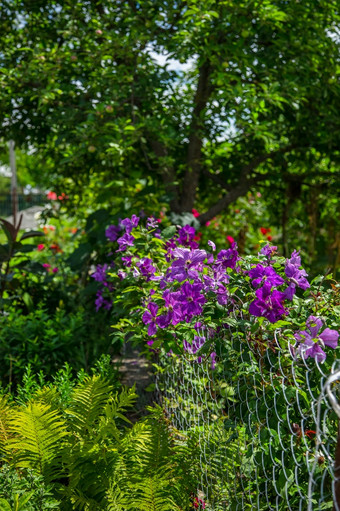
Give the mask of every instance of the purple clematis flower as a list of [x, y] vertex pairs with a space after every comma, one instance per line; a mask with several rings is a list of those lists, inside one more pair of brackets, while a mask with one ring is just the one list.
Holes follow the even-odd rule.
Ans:
[[206, 340], [205, 337], [201, 336], [197, 336], [195, 335], [192, 343], [187, 342], [189, 341], [184, 340], [183, 342], [183, 346], [184, 350], [188, 352], [190, 354], [194, 354], [204, 345]]
[[214, 251], [216, 250], [216, 246], [214, 242], [210, 240], [208, 240], [208, 244], [212, 249]]
[[121, 226], [125, 228], [126, 234], [131, 234], [132, 229], [138, 226], [138, 225], [140, 218], [135, 215], [132, 215], [131, 220], [130, 218], [126, 218], [121, 221], [120, 224]]
[[299, 269], [301, 265], [301, 258], [298, 252], [294, 250], [292, 254], [290, 259], [287, 259], [285, 269], [285, 273], [289, 280], [290, 281], [289, 286], [285, 291], [287, 299], [292, 299], [295, 292], [296, 286], [300, 287], [301, 289], [305, 290], [311, 286], [306, 278], [308, 275], [304, 269]]
[[211, 361], [211, 369], [214, 370], [216, 366], [216, 359], [217, 355], [216, 352], [213, 351], [210, 355]]
[[271, 284], [266, 281], [262, 288], [256, 290], [256, 295], [257, 299], [252, 302], [249, 307], [249, 313], [257, 317], [264, 317], [268, 319], [271, 323], [275, 323], [277, 321], [282, 318], [283, 315], [287, 314], [287, 312], [283, 305], [283, 302], [286, 296], [282, 292], [275, 290], [271, 293]]
[[158, 310], [158, 306], [155, 302], [150, 302], [147, 307], [148, 309], [143, 314], [142, 319], [145, 325], [149, 325], [148, 328], [148, 336], [152, 336], [156, 334], [157, 328], [156, 324], [157, 318], [156, 320]]
[[98, 310], [102, 307], [107, 310], [109, 310], [112, 306], [112, 302], [107, 300], [103, 297], [103, 291], [101, 290], [99, 290], [96, 295], [95, 306], [96, 304], [96, 310], [98, 313]]
[[202, 305], [206, 302], [206, 298], [201, 294], [203, 287], [201, 284], [190, 284], [189, 282], [185, 282], [180, 289], [180, 295], [178, 300], [182, 305], [182, 312], [185, 317], [186, 321], [189, 322], [193, 316], [201, 314], [203, 310]]
[[120, 279], [120, 280], [124, 280], [126, 278], [127, 274], [128, 273], [124, 272], [121, 268], [120, 270], [118, 270], [117, 274]]
[[133, 246], [135, 238], [131, 235], [127, 233], [122, 236], [123, 237], [118, 238], [117, 243], [118, 241], [119, 249], [115, 252], [124, 251], [129, 247], [127, 246]]
[[194, 241], [195, 233], [196, 233], [195, 228], [188, 225], [185, 225], [184, 227], [179, 230], [177, 242], [178, 244], [194, 249], [198, 248], [198, 243]]
[[310, 357], [316, 359], [319, 363], [323, 363], [326, 358], [326, 354], [323, 349], [325, 345], [335, 349], [338, 343], [339, 334], [337, 331], [327, 328], [322, 331], [321, 334], [319, 333], [323, 325], [322, 319], [311, 315], [307, 320], [306, 323], [307, 330], [297, 332], [294, 336], [298, 344], [298, 352], [306, 359]]
[[121, 259], [124, 265], [124, 266], [129, 267], [131, 267], [132, 261], [132, 256], [123, 256]]
[[268, 244], [267, 244], [260, 250], [259, 254], [264, 255], [269, 259], [272, 257], [277, 250], [277, 246], [272, 246]]
[[139, 269], [141, 274], [146, 277], [147, 277], [147, 281], [151, 280], [155, 273], [156, 269], [152, 264], [154, 262], [149, 258], [141, 258], [136, 264], [136, 265]]
[[271, 266], [265, 266], [258, 264], [255, 268], [251, 269], [248, 273], [252, 281], [252, 286], [257, 287], [266, 282], [270, 283], [271, 286], [274, 287], [284, 284], [284, 279], [279, 275], [275, 271]]
[[160, 328], [166, 328], [171, 324], [176, 325], [184, 319], [182, 311], [182, 307], [180, 302], [178, 302], [178, 299], [181, 293], [177, 292], [170, 292], [169, 290], [165, 290], [163, 294], [163, 298], [165, 302], [166, 314], [158, 317], [157, 323]]
[[181, 282], [187, 278], [195, 279], [198, 275], [198, 270], [202, 267], [201, 263], [207, 258], [207, 253], [203, 250], [190, 250], [186, 248], [177, 248], [173, 251], [173, 255], [175, 258], [170, 269], [169, 277], [178, 281]]
[[229, 249], [220, 251], [218, 255], [217, 254], [217, 259], [216, 264], [222, 268], [225, 269], [229, 267], [233, 269], [235, 268], [236, 264], [239, 259], [237, 248], [237, 244], [238, 243], [234, 242]]
[[111, 225], [106, 229], [105, 234], [108, 239], [108, 240], [113, 242], [117, 240], [119, 236], [120, 230], [121, 230], [119, 226], [113, 225]]
[[96, 270], [91, 276], [93, 278], [98, 282], [106, 282], [106, 276], [107, 278], [106, 272], [108, 268], [108, 264], [103, 264], [105, 265], [97, 265]]
[[154, 229], [158, 228], [159, 224], [156, 218], [154, 217], [149, 217], [148, 219], [147, 217], [146, 228], [149, 229]]

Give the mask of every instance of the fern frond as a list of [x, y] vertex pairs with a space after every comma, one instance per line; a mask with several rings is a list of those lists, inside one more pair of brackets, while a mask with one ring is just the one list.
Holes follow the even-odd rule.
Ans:
[[129, 497], [127, 494], [128, 484], [124, 484], [127, 480], [119, 474], [120, 476], [118, 480], [112, 480], [110, 486], [109, 490], [107, 491], [108, 511], [127, 511], [129, 504]]
[[8, 447], [12, 452], [14, 456], [14, 462], [17, 467], [26, 467], [33, 468], [44, 477], [46, 481], [50, 481], [58, 474], [60, 467], [60, 445], [64, 437], [68, 435], [65, 423], [59, 414], [49, 406], [41, 403], [29, 402], [27, 406], [14, 410], [10, 418], [9, 431], [15, 436], [7, 442]]
[[72, 510], [87, 511], [102, 511], [103, 509], [101, 505], [93, 499], [85, 495], [78, 489], [77, 489], [70, 492], [71, 494], [69, 498], [72, 505]]
[[115, 421], [121, 419], [130, 424], [132, 423], [122, 414], [126, 413], [127, 409], [132, 407], [134, 404], [137, 396], [135, 392], [135, 387], [129, 388], [123, 388], [121, 392], [111, 395], [108, 399], [103, 412], [104, 413], [100, 420], [98, 431], [100, 436], [104, 438], [109, 435], [114, 437], [117, 442], [120, 442], [121, 433], [118, 428]]
[[173, 500], [171, 482], [165, 477], [158, 477], [156, 476], [143, 479], [141, 481], [134, 485], [132, 498], [130, 498], [129, 507], [127, 509], [135, 511], [175, 511], [180, 509]]
[[99, 376], [94, 376], [90, 377], [86, 377], [83, 382], [75, 387], [71, 397], [70, 407], [65, 411], [71, 420], [71, 423], [75, 431], [83, 431], [90, 430], [103, 414], [110, 394], [112, 391], [112, 387], [106, 380]]
[[10, 438], [9, 425], [9, 421], [11, 409], [8, 403], [8, 396], [0, 396], [0, 452], [6, 453], [7, 449], [8, 442]]
[[127, 412], [127, 409], [131, 408], [134, 405], [137, 398], [138, 397], [135, 391], [135, 385], [131, 388], [123, 387], [119, 393], [115, 393], [111, 398], [108, 404], [108, 408], [110, 416], [111, 417], [116, 419], [119, 418], [127, 422], [130, 422], [123, 414]]
[[48, 405], [54, 410], [59, 410], [61, 409], [60, 402], [61, 397], [60, 394], [56, 388], [57, 387], [52, 387], [44, 386], [44, 387], [40, 389], [35, 393], [34, 397], [34, 401], [35, 401]]

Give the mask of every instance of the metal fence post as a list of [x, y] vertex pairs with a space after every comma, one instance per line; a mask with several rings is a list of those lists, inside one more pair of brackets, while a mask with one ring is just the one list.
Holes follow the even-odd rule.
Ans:
[[17, 182], [17, 177], [16, 164], [14, 146], [15, 148], [15, 142], [12, 140], [10, 140], [9, 143], [10, 169], [11, 167], [11, 194], [12, 208], [13, 224], [16, 225], [16, 221], [18, 212], [18, 205]]

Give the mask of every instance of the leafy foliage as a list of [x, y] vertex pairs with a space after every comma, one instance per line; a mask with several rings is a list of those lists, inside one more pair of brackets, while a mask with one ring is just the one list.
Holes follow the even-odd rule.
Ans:
[[[312, 2], [195, 0], [176, 2], [145, 0], [138, 2], [80, 2], [48, 0], [37, 7], [23, 0], [3, 2], [0, 38], [2, 137], [11, 138], [34, 154], [37, 173], [45, 176], [46, 187], [53, 181], [57, 189], [70, 195], [69, 209], [76, 211], [80, 204], [105, 204], [111, 207], [118, 203], [125, 212], [132, 205], [162, 202], [170, 203], [172, 214], [191, 213], [193, 206], [201, 210], [199, 222], [202, 226], [249, 191], [261, 190], [275, 215], [276, 228], [282, 227], [282, 245], [293, 242], [296, 229], [310, 231], [308, 252], [315, 252], [315, 227], [327, 223], [327, 245], [338, 243], [335, 233], [337, 220], [327, 220], [329, 209], [334, 212], [337, 189], [339, 152], [338, 95], [339, 13], [336, 0], [321, 2], [316, 10]], [[294, 218], [298, 203], [299, 219]]]
[[52, 496], [51, 485], [46, 485], [42, 476], [30, 469], [25, 469], [18, 471], [6, 464], [2, 464], [0, 471], [0, 509], [3, 511], [37, 511], [54, 509], [60, 511], [59, 502]]
[[102, 376], [83, 377], [79, 383], [72, 388], [68, 402], [62, 402], [57, 386], [50, 385], [35, 392], [28, 402], [19, 406], [12, 403], [8, 406], [4, 398], [2, 402], [9, 420], [3, 423], [1, 439], [1, 449], [9, 465], [22, 469], [30, 469], [43, 476], [45, 482], [50, 484], [53, 494], [60, 502], [60, 509], [64, 511], [75, 510], [90, 510], [122, 509], [126, 511], [141, 509], [156, 511], [182, 509], [189, 505], [191, 492], [195, 487], [196, 481], [191, 472], [191, 461], [181, 442], [176, 441], [176, 434], [165, 420], [161, 409], [150, 409], [150, 415], [141, 421], [129, 427], [122, 425], [130, 422], [125, 415], [136, 399], [134, 389], [123, 389], [120, 393], [114, 392], [111, 384]]

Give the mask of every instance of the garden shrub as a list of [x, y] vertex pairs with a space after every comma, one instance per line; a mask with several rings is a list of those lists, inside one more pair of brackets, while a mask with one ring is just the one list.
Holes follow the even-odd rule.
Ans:
[[65, 362], [69, 362], [75, 370], [88, 369], [101, 354], [110, 350], [110, 339], [108, 333], [108, 328], [101, 324], [80, 307], [74, 311], [67, 311], [62, 308], [56, 309], [54, 313], [50, 313], [44, 307], [38, 307], [27, 314], [23, 314], [21, 310], [13, 306], [0, 315], [0, 354], [2, 361], [0, 372], [0, 378], [3, 386], [8, 385], [13, 388], [20, 382], [29, 363], [34, 373], [41, 371], [50, 376], [63, 366]]

